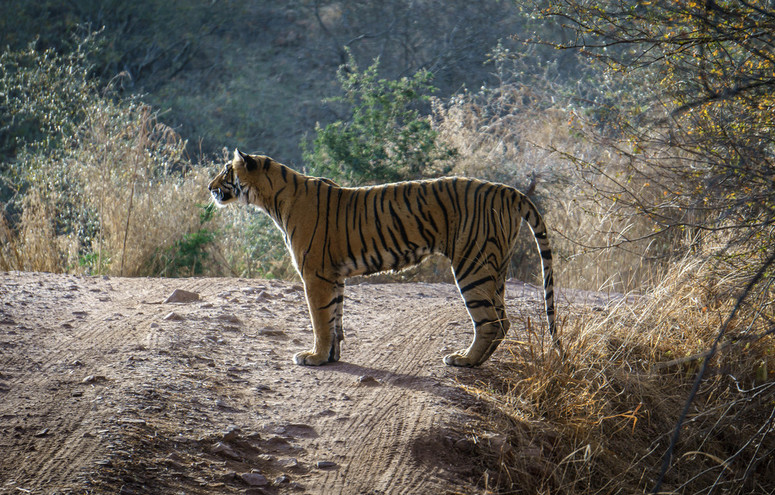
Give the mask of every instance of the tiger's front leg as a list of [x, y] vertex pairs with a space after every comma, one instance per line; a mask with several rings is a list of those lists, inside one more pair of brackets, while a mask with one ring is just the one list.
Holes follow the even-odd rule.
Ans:
[[342, 306], [344, 285], [342, 281], [329, 282], [313, 275], [311, 280], [304, 280], [306, 298], [313, 327], [314, 345], [312, 350], [297, 353], [294, 357], [294, 363], [301, 365], [310, 365], [315, 366], [330, 362], [338, 361], [340, 356], [340, 343], [343, 338], [342, 323]]

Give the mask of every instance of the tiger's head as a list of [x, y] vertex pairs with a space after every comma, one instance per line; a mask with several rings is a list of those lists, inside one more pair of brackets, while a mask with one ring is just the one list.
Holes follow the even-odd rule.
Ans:
[[248, 202], [248, 197], [246, 189], [251, 183], [251, 179], [250, 174], [255, 172], [258, 168], [258, 164], [254, 158], [235, 149], [234, 156], [231, 162], [226, 164], [223, 169], [210, 183], [208, 188], [215, 203], [219, 206], [224, 206], [232, 202], [239, 200], [243, 202]]

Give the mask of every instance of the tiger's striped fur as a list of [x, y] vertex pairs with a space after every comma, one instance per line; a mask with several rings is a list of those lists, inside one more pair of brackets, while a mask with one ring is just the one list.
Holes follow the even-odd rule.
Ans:
[[466, 178], [444, 178], [356, 188], [340, 187], [330, 180], [305, 176], [265, 156], [243, 154], [236, 149], [233, 161], [210, 183], [209, 188], [216, 203], [222, 205], [238, 200], [258, 207], [269, 215], [284, 234], [285, 242], [303, 282], [314, 331], [313, 350], [297, 353], [293, 358], [297, 364], [316, 365], [338, 360], [343, 337], [342, 316], [345, 277], [400, 269], [416, 264], [435, 252], [451, 259], [454, 276], [474, 326], [475, 336], [469, 348], [444, 357], [445, 363], [458, 366], [476, 366], [485, 361], [503, 340], [510, 326], [505, 310], [504, 297], [506, 273], [522, 219], [532, 228], [542, 260], [545, 309], [551, 335], [556, 346], [561, 348], [555, 326], [553, 287], [552, 254], [544, 221], [530, 200], [513, 187]]

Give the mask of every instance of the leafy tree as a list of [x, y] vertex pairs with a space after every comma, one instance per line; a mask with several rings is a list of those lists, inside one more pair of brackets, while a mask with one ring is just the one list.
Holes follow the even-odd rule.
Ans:
[[345, 95], [328, 100], [344, 103], [351, 113], [348, 119], [334, 122], [323, 127], [318, 124], [312, 150], [305, 149], [304, 159], [314, 173], [356, 184], [414, 179], [443, 172], [448, 161], [455, 156], [455, 150], [436, 142], [437, 132], [433, 129], [429, 118], [421, 116], [417, 108], [418, 104], [428, 101], [434, 88], [430, 83], [431, 75], [428, 71], [419, 71], [411, 77], [389, 80], [378, 78], [378, 59], [361, 73], [350, 55], [349, 63], [340, 67], [337, 75]]
[[555, 44], [560, 49], [580, 49], [606, 64], [611, 78], [625, 89], [616, 100], [608, 100], [608, 115], [614, 115], [615, 137], [621, 138], [616, 148], [632, 165], [608, 196], [654, 218], [666, 230], [689, 229], [697, 240], [707, 233], [726, 231], [728, 240], [738, 247], [754, 244], [768, 252], [772, 249], [772, 236], [767, 233], [775, 220], [775, 198], [772, 191], [775, 163], [775, 11], [766, 0], [724, 1], [584, 2], [569, 0], [544, 7], [543, 14], [560, 19], [576, 34], [570, 41]]
[[629, 2], [565, 0], [558, 3], [539, 2], [546, 16], [562, 20], [575, 36], [555, 47], [581, 50], [607, 66], [610, 85], [625, 88], [618, 99], [607, 101], [609, 121], [614, 127], [597, 134], [600, 143], [624, 159], [622, 169], [613, 171], [604, 164], [568, 154], [583, 170], [607, 174], [607, 188], [598, 188], [593, 192], [614, 202], [618, 210], [649, 215], [660, 227], [654, 236], [686, 231], [696, 254], [711, 262], [716, 279], [695, 282], [709, 306], [726, 313], [704, 359], [679, 417], [651, 493], [659, 493], [663, 483], [671, 483], [674, 490], [745, 493], [762, 488], [755, 478], [770, 468], [771, 443], [760, 434], [771, 422], [772, 391], [767, 393], [769, 405], [762, 407], [745, 388], [737, 387], [738, 396], [714, 428], [733, 428], [739, 416], [765, 418], [760, 430], [741, 435], [738, 450], [717, 453], [719, 474], [710, 485], [702, 485], [701, 475], [689, 476], [671, 468], [682, 427], [708, 367], [729, 330], [735, 327], [740, 334], [725, 341], [730, 346], [742, 335], [753, 341], [773, 334], [772, 287], [775, 282], [775, 190], [775, 12], [768, 0], [664, 0]]

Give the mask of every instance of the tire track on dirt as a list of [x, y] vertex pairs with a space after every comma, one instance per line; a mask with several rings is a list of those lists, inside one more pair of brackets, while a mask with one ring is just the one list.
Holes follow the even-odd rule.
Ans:
[[[23, 339], [29, 341], [27, 358], [40, 365], [16, 368], [0, 407], [5, 427], [14, 431], [14, 435], [3, 435], [3, 451], [28, 453], [22, 462], [9, 455], [3, 463], [17, 464], [9, 478], [20, 489], [40, 490], [48, 486], [78, 486], [78, 475], [104, 447], [100, 441], [99, 429], [104, 425], [105, 413], [95, 412], [96, 393], [110, 386], [110, 381], [101, 371], [99, 361], [119, 344], [126, 344], [135, 326], [146, 318], [137, 317], [122, 321], [109, 302], [110, 284], [94, 278], [81, 280], [41, 275], [41, 289], [35, 302], [25, 294], [6, 294], [6, 306], [15, 302], [23, 309], [34, 303], [45, 305], [46, 314], [24, 313], [16, 315], [25, 321], [24, 328], [18, 327]], [[52, 308], [46, 301], [48, 293], [60, 296]], [[3, 369], [10, 369], [12, 359], [1, 358]], [[36, 395], [33, 403], [32, 398], [34, 389], [47, 391], [42, 396]], [[102, 309], [111, 305], [111, 311]], [[79, 282], [84, 286], [72, 285]]]
[[[3, 354], [0, 358], [0, 367], [10, 378], [5, 384], [5, 392], [0, 409], [4, 430], [16, 433], [4, 436], [0, 446], [4, 452], [36, 453], [24, 456], [22, 463], [11, 455], [4, 456], [2, 472], [11, 472], [7, 478], [23, 490], [40, 490], [52, 486], [79, 486], [83, 474], [106, 447], [101, 437], [115, 419], [116, 409], [115, 388], [120, 387], [121, 363], [111, 362], [109, 355], [119, 355], [128, 349], [141, 354], [147, 349], [146, 341], [154, 348], [160, 344], [158, 334], [154, 343], [147, 338], [154, 333], [153, 322], [160, 319], [163, 308], [150, 306], [139, 312], [137, 300], [115, 296], [112, 284], [121, 284], [136, 294], [163, 297], [158, 284], [146, 294], [141, 281], [136, 279], [117, 279], [60, 277], [42, 274], [37, 295], [26, 294], [24, 289], [3, 295], [7, 307], [15, 302], [22, 312], [12, 312], [16, 319], [24, 321], [16, 333], [29, 341], [26, 363], [15, 356]], [[32, 389], [47, 390], [47, 394], [36, 396], [34, 404], [29, 403]], [[44, 306], [45, 313], [23, 311], [36, 303]], [[68, 414], [61, 414], [64, 405]], [[113, 401], [114, 407], [104, 407]], [[38, 334], [36, 339], [29, 334]]]
[[[291, 363], [292, 353], [308, 348], [312, 338], [302, 290], [298, 283], [233, 279], [129, 279], [18, 273], [0, 280], [0, 294], [9, 304], [0, 307], [0, 453], [0, 493], [35, 492], [117, 492], [125, 486], [137, 493], [241, 493], [250, 488], [243, 475], [258, 472], [268, 480], [259, 489], [274, 495], [297, 493], [428, 493], [475, 492], [476, 474], [455, 442], [465, 437], [466, 397], [454, 381], [473, 372], [445, 367], [442, 355], [465, 346], [471, 337], [467, 315], [454, 286], [440, 284], [362, 285], [348, 287], [345, 315], [346, 339], [341, 362], [318, 368], [299, 367]], [[174, 288], [200, 293], [200, 301], [188, 304], [161, 304]]]
[[[368, 343], [361, 342], [354, 348], [348, 346], [347, 362], [335, 365], [325, 372], [336, 379], [327, 388], [349, 388], [360, 406], [356, 417], [332, 422], [326, 426], [325, 435], [329, 438], [327, 447], [343, 459], [341, 468], [325, 472], [320, 480], [309, 485], [318, 487], [310, 493], [371, 493], [378, 494], [407, 493], [407, 486], [412, 493], [442, 493], [450, 488], [448, 479], [454, 475], [454, 466], [439, 466], [432, 460], [417, 458], [424, 453], [417, 447], [418, 440], [439, 434], [452, 419], [453, 408], [445, 404], [455, 393], [450, 380], [436, 376], [453, 375], [457, 372], [441, 366], [440, 341], [461, 340], [446, 330], [465, 313], [445, 300], [434, 300], [431, 304], [410, 305], [401, 318], [368, 323], [371, 327], [383, 325], [385, 329], [378, 338]], [[356, 366], [352, 362], [365, 363]], [[394, 351], [385, 353], [386, 348]]]

